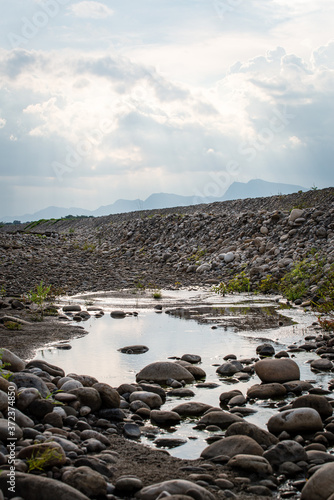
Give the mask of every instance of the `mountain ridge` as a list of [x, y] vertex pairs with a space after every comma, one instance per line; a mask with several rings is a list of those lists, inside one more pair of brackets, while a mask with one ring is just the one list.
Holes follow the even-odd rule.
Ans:
[[138, 198], [134, 200], [119, 199], [109, 205], [101, 206], [95, 210], [89, 210], [76, 207], [67, 208], [52, 206], [40, 210], [32, 214], [26, 214], [18, 216], [12, 216], [0, 217], [0, 221], [7, 223], [11, 223], [15, 221], [27, 222], [31, 222], [43, 219], [49, 219], [53, 218], [58, 219], [71, 215], [78, 216], [98, 217], [108, 215], [146, 210], [188, 206], [192, 205], [212, 203], [216, 201], [223, 201], [271, 196], [279, 194], [289, 194], [299, 191], [308, 191], [303, 186], [281, 183], [274, 183], [258, 179], [253, 179], [246, 183], [238, 182], [231, 183], [222, 197], [214, 197], [186, 196], [169, 193], [154, 193], [144, 200]]

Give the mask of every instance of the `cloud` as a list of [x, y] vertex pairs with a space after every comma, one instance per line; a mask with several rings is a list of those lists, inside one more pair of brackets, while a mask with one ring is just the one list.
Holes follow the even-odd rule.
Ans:
[[76, 3], [70, 7], [71, 12], [77, 17], [81, 18], [85, 18], [97, 20], [103, 19], [109, 17], [113, 15], [113, 10], [108, 7], [104, 4], [99, 2], [93, 1], [83, 1]]

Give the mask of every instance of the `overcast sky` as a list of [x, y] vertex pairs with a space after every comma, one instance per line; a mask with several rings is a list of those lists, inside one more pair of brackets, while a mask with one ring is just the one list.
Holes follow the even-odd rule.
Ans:
[[154, 192], [169, 192], [186, 195], [221, 196], [232, 182], [259, 178], [269, 181], [298, 184], [308, 188], [333, 186], [334, 118], [334, 0], [117, 0], [103, 1], [42, 0], [0, 0], [0, 173], [0, 216], [30, 213], [51, 205], [92, 209], [112, 203], [119, 198], [144, 199]]

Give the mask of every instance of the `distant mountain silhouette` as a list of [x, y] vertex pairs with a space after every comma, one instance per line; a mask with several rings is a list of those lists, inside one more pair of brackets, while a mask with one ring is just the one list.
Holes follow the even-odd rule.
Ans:
[[236, 182], [232, 183], [222, 197], [210, 197], [186, 196], [164, 193], [155, 193], [151, 195], [144, 201], [139, 199], [131, 200], [119, 199], [112, 204], [100, 207], [93, 211], [75, 207], [66, 208], [51, 206], [41, 210], [32, 214], [26, 214], [19, 216], [12, 216], [0, 217], [0, 221], [5, 222], [12, 222], [16, 220], [23, 222], [28, 222], [43, 219], [49, 219], [53, 218], [57, 219], [71, 215], [75, 216], [82, 215], [95, 217], [119, 213], [123, 213], [135, 211], [187, 206], [198, 204], [239, 199], [265, 197], [281, 194], [289, 194], [300, 190], [307, 191], [302, 186], [269, 182], [258, 179], [246, 183]]

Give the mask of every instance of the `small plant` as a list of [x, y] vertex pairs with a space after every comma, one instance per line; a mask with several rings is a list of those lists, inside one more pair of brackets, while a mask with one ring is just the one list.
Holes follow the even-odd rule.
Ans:
[[32, 290], [28, 292], [28, 298], [34, 303], [38, 306], [39, 312], [41, 316], [42, 318], [44, 314], [43, 306], [44, 302], [51, 298], [51, 285], [45, 286], [42, 280], [39, 285], [36, 286], [35, 290]]
[[4, 298], [6, 295], [6, 290], [4, 286], [2, 286], [0, 290], [0, 298]]
[[95, 244], [91, 243], [85, 242], [81, 248], [83, 251], [87, 251], [92, 252], [95, 250], [96, 246]]
[[5, 368], [8, 368], [12, 365], [8, 362], [3, 361], [4, 350], [2, 349], [0, 349], [0, 376], [5, 379], [8, 380], [10, 379], [13, 374], [12, 372], [5, 370]]
[[223, 282], [220, 282], [219, 285], [213, 286], [212, 290], [216, 293], [222, 295], [224, 297], [226, 294], [228, 290], [228, 289], [227, 285]]
[[257, 292], [267, 294], [265, 293], [270, 293], [274, 291], [277, 291], [279, 286], [277, 280], [270, 274], [269, 273], [266, 277], [261, 279], [259, 285], [258, 283]]
[[250, 292], [251, 285], [250, 278], [247, 276], [245, 271], [242, 271], [234, 276], [229, 282], [226, 289], [232, 293], [236, 292], [240, 293], [245, 292]]
[[19, 323], [12, 321], [6, 321], [5, 323], [4, 321], [4, 326], [9, 330], [20, 330], [22, 329], [22, 325]]
[[51, 465], [55, 460], [62, 459], [62, 455], [56, 448], [48, 447], [43, 450], [39, 450], [30, 457], [25, 460], [28, 466], [28, 472], [35, 470], [43, 471], [47, 467]]
[[158, 299], [157, 300], [162, 298], [162, 294], [160, 290], [155, 290], [157, 291], [153, 292], [152, 296], [154, 299]]

